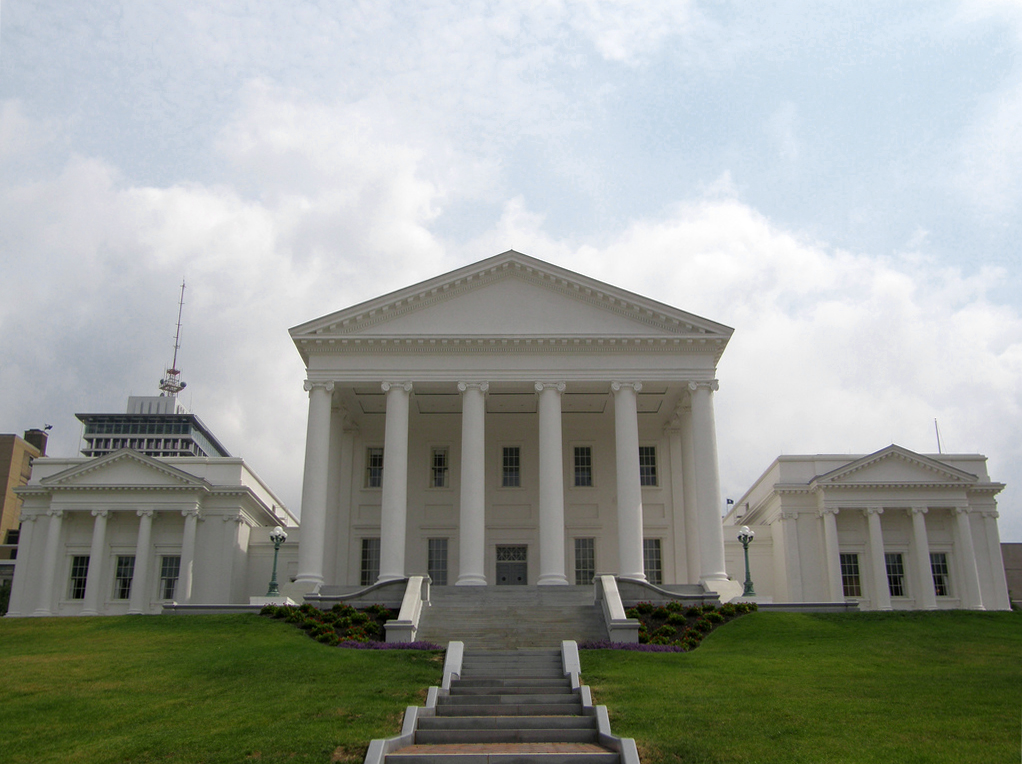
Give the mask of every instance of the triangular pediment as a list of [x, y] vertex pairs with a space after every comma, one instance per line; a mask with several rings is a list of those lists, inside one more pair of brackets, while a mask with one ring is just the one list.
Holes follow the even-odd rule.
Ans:
[[815, 478], [813, 484], [822, 488], [902, 485], [907, 486], [915, 485], [950, 484], [967, 486], [979, 483], [977, 476], [897, 445], [893, 445], [857, 460], [847, 465]]
[[42, 479], [40, 485], [47, 488], [95, 488], [102, 487], [163, 489], [168, 488], [186, 488], [209, 489], [207, 481], [135, 451], [124, 449], [110, 454], [90, 460]]
[[312, 344], [330, 341], [357, 342], [504, 339], [565, 339], [629, 341], [687, 340], [719, 355], [733, 331], [729, 327], [510, 250], [475, 264], [292, 328], [290, 333], [303, 355]]

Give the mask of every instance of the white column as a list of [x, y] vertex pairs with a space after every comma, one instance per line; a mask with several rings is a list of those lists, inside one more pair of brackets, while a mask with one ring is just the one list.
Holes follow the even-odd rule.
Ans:
[[80, 615], [86, 616], [99, 615], [99, 608], [100, 588], [102, 584], [102, 575], [103, 563], [106, 557], [105, 546], [105, 540], [108, 516], [108, 510], [92, 510], [91, 513], [94, 517], [94, 524], [90, 550], [90, 554], [83, 605]]
[[890, 588], [886, 570], [886, 564], [880, 516], [883, 512], [882, 508], [872, 507], [865, 510], [868, 522], [868, 529], [872, 575], [874, 590], [872, 594], [876, 610], [891, 610]]
[[565, 383], [545, 383], [537, 382], [534, 387], [539, 395], [539, 457], [540, 575], [536, 583], [543, 585], [568, 585], [568, 580], [565, 574], [563, 458], [561, 408], [561, 395], [566, 387]]
[[[789, 600], [793, 602], [804, 602], [801, 571], [798, 531], [798, 512], [787, 511], [781, 513], [781, 524], [783, 531], [784, 562]], [[840, 565], [838, 565], [838, 583], [840, 587]], [[836, 526], [835, 524], [834, 535], [836, 545]], [[829, 573], [829, 557], [828, 559], [828, 575]], [[843, 596], [843, 588], [839, 592]]]
[[299, 549], [299, 563], [295, 584], [306, 590], [314, 590], [323, 584], [323, 568], [330, 442], [331, 400], [334, 384], [330, 382], [314, 382], [307, 380], [304, 384], [304, 389], [309, 392], [309, 408], [302, 501], [301, 524], [302, 531]]
[[192, 507], [181, 511], [184, 518], [184, 524], [180, 565], [180, 572], [176, 594], [175, 601], [181, 604], [188, 604], [191, 600], [194, 577], [194, 563], [197, 528], [199, 517], [199, 507]]
[[708, 382], [690, 383], [692, 414], [692, 425], [695, 448], [695, 467], [700, 536], [700, 581], [707, 582], [727, 580], [725, 564], [717, 449], [712, 394], [718, 387], [717, 380]]
[[996, 510], [984, 510], [982, 515], [987, 545], [987, 556], [990, 562], [990, 566], [993, 583], [993, 602], [986, 602], [986, 609], [1007, 610], [1011, 609], [1009, 593], [1007, 587], [997, 521], [999, 514]]
[[141, 509], [136, 511], [139, 518], [139, 526], [132, 583], [130, 593], [128, 614], [143, 614], [147, 612], [149, 595], [148, 573], [150, 564], [151, 546], [151, 530], [154, 511], [150, 509]]
[[32, 549], [32, 544], [38, 515], [26, 513], [23, 508], [20, 518], [18, 550], [20, 552], [16, 561], [8, 612], [8, 617], [19, 617], [24, 615], [28, 605], [25, 601], [25, 595], [27, 588], [27, 582], [32, 578], [29, 567], [35, 555]]
[[955, 517], [956, 545], [964, 578], [962, 604], [965, 609], [985, 610], [980, 588], [975, 551], [971, 529], [970, 514], [968, 508], [962, 507], [954, 508]]
[[700, 578], [701, 562], [698, 505], [695, 474], [695, 449], [692, 425], [691, 405], [680, 409], [682, 471], [684, 483], [683, 491], [685, 512], [684, 516], [686, 540], [687, 567], [688, 575], [687, 584], [697, 584]]
[[339, 407], [333, 411], [331, 425], [330, 464], [328, 486], [328, 507], [324, 540], [325, 553], [323, 573], [325, 583], [343, 583], [344, 574], [337, 571], [347, 571], [347, 551], [351, 501], [354, 448], [354, 434], [358, 431], [344, 407]]
[[382, 388], [386, 394], [386, 411], [383, 478], [382, 486], [380, 574], [377, 580], [381, 582], [405, 578], [405, 564], [407, 496], [409, 397], [413, 385], [409, 382], [400, 383], [383, 382]]
[[48, 616], [53, 615], [53, 593], [60, 542], [63, 511], [50, 509], [46, 513], [49, 517], [41, 580], [39, 603], [33, 615], [38, 616]]
[[636, 395], [643, 387], [639, 382], [630, 383], [612, 382], [611, 388], [614, 393], [619, 558], [619, 571], [622, 578], [645, 581], [643, 561], [643, 533], [642, 500], [639, 472], [639, 445]]
[[[688, 583], [697, 579], [699, 569], [696, 569], [696, 578], [689, 578], [690, 561], [689, 556], [689, 548], [693, 543], [688, 537], [685, 526], [685, 510], [684, 495], [685, 485], [682, 455], [682, 442], [680, 422], [680, 414], [676, 411], [664, 430], [668, 440], [672, 505], [671, 518], [673, 533], [673, 541], [675, 549], [673, 579], [674, 583]], [[684, 566], [683, 568], [681, 550], [684, 550]]]
[[837, 508], [828, 507], [820, 510], [820, 514], [824, 527], [824, 536], [827, 576], [830, 602], [844, 602], [844, 593], [841, 574], [839, 544], [836, 522]]
[[460, 382], [457, 386], [462, 395], [461, 487], [460, 500], [459, 555], [460, 560], [459, 573], [456, 585], [486, 585], [484, 565], [485, 503], [485, 394], [488, 389], [488, 382], [472, 383]]
[[913, 529], [913, 541], [915, 562], [921, 591], [918, 602], [921, 609], [932, 610], [937, 609], [934, 583], [933, 579], [925, 517], [928, 511], [926, 507], [914, 507], [909, 510], [912, 519]]

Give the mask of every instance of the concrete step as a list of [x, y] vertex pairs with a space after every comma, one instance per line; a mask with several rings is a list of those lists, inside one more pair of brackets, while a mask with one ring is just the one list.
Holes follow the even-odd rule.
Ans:
[[495, 677], [463, 678], [455, 681], [458, 687], [470, 688], [499, 687], [561, 687], [570, 686], [570, 679], [561, 677], [509, 677], [505, 676]]
[[620, 755], [593, 744], [578, 743], [546, 744], [536, 744], [522, 743], [518, 744], [499, 743], [495, 744], [464, 744], [409, 746], [385, 757], [386, 764], [524, 764], [529, 761], [538, 764], [620, 764]]
[[455, 743], [598, 743], [598, 731], [590, 729], [574, 729], [522, 728], [520, 729], [477, 729], [455, 730], [420, 730], [415, 733], [414, 744], [426, 744], [437, 745]]
[[596, 716], [519, 716], [515, 717], [497, 716], [463, 716], [461, 717], [420, 717], [418, 721], [418, 729], [423, 730], [452, 729], [597, 729]]
[[545, 715], [568, 716], [582, 714], [582, 706], [580, 700], [573, 703], [556, 703], [546, 704], [542, 703], [514, 704], [507, 703], [485, 704], [438, 704], [436, 708], [436, 716], [528, 716]]
[[452, 682], [449, 697], [474, 697], [494, 695], [505, 697], [531, 695], [559, 695], [571, 692], [570, 680], [553, 686], [539, 686], [531, 684], [523, 686], [504, 685], [500, 686], [491, 685], [479, 687], [464, 687], [461, 682]]
[[555, 693], [512, 694], [504, 693], [496, 695], [492, 694], [452, 695], [441, 696], [437, 700], [438, 707], [452, 705], [497, 705], [506, 703], [515, 705], [532, 704], [575, 704], [580, 701], [577, 693]]

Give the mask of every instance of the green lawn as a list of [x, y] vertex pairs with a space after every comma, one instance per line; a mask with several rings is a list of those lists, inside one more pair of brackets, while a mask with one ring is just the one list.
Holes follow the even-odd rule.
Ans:
[[405, 706], [423, 704], [426, 686], [439, 683], [443, 655], [433, 652], [345, 650], [323, 646], [289, 624], [252, 615], [222, 616], [145, 616], [0, 620], [0, 759], [4, 762], [90, 762], [162, 762], [188, 764], [223, 762], [361, 762], [369, 739], [396, 734]]
[[[647, 654], [618, 651], [582, 651], [583, 679], [593, 687], [596, 701], [609, 705], [615, 733], [636, 738], [645, 764], [665, 762], [835, 763], [1018, 762], [1022, 716], [1022, 613], [957, 613], [810, 615], [756, 612], [717, 629], [692, 653]], [[133, 616], [114, 618], [0, 619], [0, 762], [165, 762], [172, 763], [361, 761], [369, 739], [397, 734], [405, 705], [423, 703], [427, 686], [440, 682], [441, 655], [406, 651], [355, 651], [326, 647], [279, 619], [239, 616]]]
[[608, 705], [615, 734], [636, 738], [644, 764], [731, 762], [794, 764], [801, 762], [901, 764], [935, 762], [988, 764], [1019, 761], [1022, 726], [1022, 613], [945, 612], [819, 615], [782, 613], [751, 613], [717, 630], [692, 653], [656, 654], [603, 651], [582, 651], [583, 678], [593, 689], [595, 702]]

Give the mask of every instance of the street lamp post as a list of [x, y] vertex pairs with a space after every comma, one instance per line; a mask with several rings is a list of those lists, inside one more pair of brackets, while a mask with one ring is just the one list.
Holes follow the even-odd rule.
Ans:
[[277, 563], [279, 550], [281, 546], [287, 539], [287, 534], [282, 527], [278, 526], [270, 533], [270, 539], [274, 545], [274, 556], [271, 580], [270, 581], [268, 591], [266, 596], [279, 596], [280, 593], [277, 581]]
[[744, 584], [743, 596], [755, 597], [756, 595], [750, 573], [748, 550], [749, 544], [753, 541], [755, 534], [748, 526], [742, 526], [737, 538], [743, 546], [744, 552], [746, 574]]

